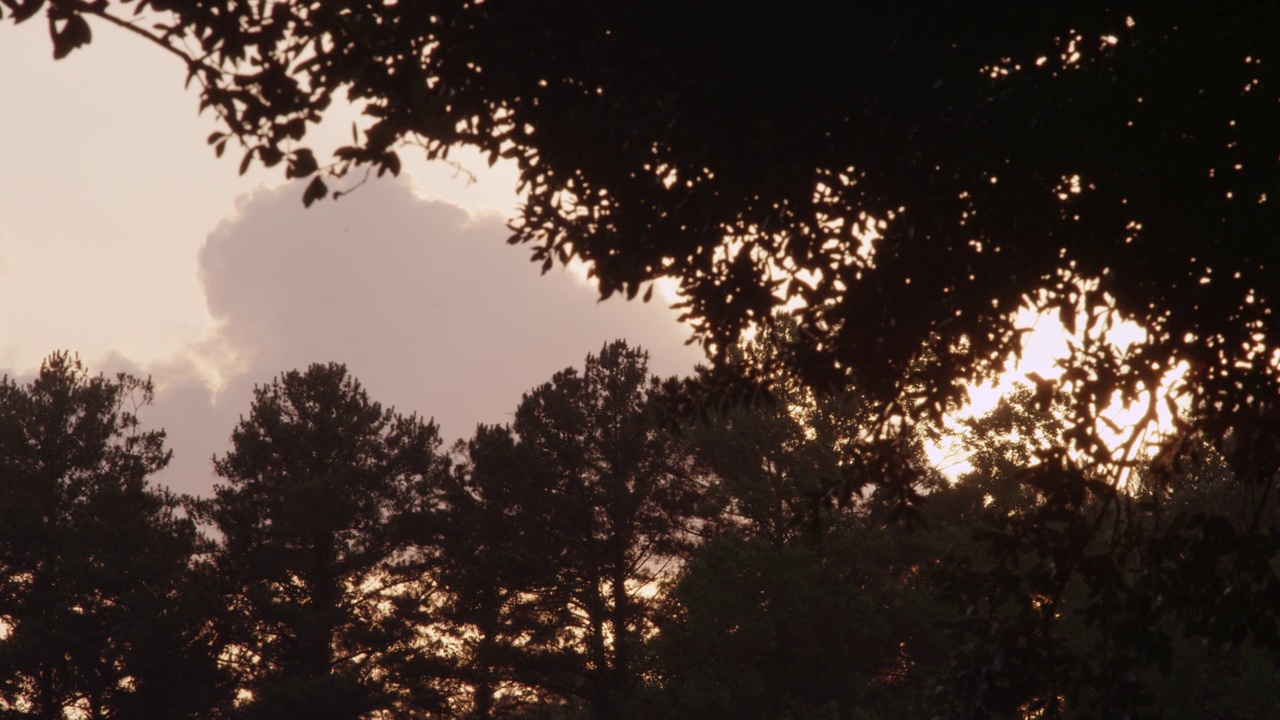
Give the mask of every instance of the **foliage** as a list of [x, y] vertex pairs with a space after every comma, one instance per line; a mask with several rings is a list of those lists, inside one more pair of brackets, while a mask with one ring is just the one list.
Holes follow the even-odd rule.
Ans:
[[221, 701], [211, 640], [202, 610], [202, 591], [190, 562], [203, 543], [176, 496], [151, 486], [146, 479], [169, 462], [163, 432], [140, 430], [137, 411], [152, 398], [152, 384], [123, 374], [113, 380], [89, 374], [79, 360], [61, 352], [48, 357], [32, 382], [22, 386], [6, 377], [0, 385], [0, 668], [0, 715], [8, 718], [63, 717], [65, 713], [84, 713], [84, 717], [199, 717]]
[[[953, 483], [924, 482], [923, 522], [902, 525], [878, 495], [858, 492], [875, 468], [857, 464], [867, 407], [849, 396], [825, 398], [800, 384], [778, 385], [773, 401], [709, 411], [705, 424], [662, 421], [672, 386], [648, 375], [645, 353], [618, 341], [524, 396], [511, 427], [482, 426], [447, 459], [433, 425], [380, 408], [341, 365], [314, 365], [257, 388], [253, 405], [232, 434], [233, 450], [214, 463], [225, 481], [210, 500], [178, 499], [147, 485], [146, 477], [167, 462], [162, 433], [141, 431], [135, 412], [151, 396], [148, 382], [93, 377], [66, 355], [53, 355], [30, 385], [0, 382], [0, 660], [0, 715], [7, 717], [260, 717], [605, 720], [654, 717], [861, 720], [896, 717], [989, 718], [1271, 717], [1280, 701], [1274, 532], [1278, 504], [1264, 486], [1238, 482], [1224, 456], [1207, 444], [1145, 459], [1115, 492], [1059, 451], [1065, 426], [1053, 403], [1071, 401], [1024, 388], [963, 429], [973, 469]], [[218, 542], [203, 541], [183, 505], [218, 531]], [[829, 492], [841, 482], [853, 487], [844, 504]], [[743, 354], [771, 352], [767, 333]]]
[[[588, 261], [603, 293], [633, 296], [659, 276], [681, 281], [689, 320], [719, 361], [726, 360], [747, 327], [794, 300], [801, 331], [779, 362], [816, 386], [851, 380], [893, 416], [941, 418], [973, 381], [1001, 370], [1022, 338], [1013, 316], [1026, 302], [1057, 313], [1080, 338], [1067, 375], [1074, 445], [1104, 462], [1111, 459], [1091, 427], [1117, 392], [1127, 401], [1151, 397], [1180, 362], [1194, 373], [1184, 389], [1197, 424], [1217, 439], [1232, 431], [1239, 441], [1229, 460], [1239, 476], [1270, 477], [1279, 466], [1275, 302], [1277, 175], [1276, 38], [1280, 16], [1269, 3], [969, 4], [786, 5], [757, 1], [726, 15], [716, 7], [668, 2], [632, 4], [373, 2], [307, 3], [5, 0], [16, 23], [46, 11], [57, 57], [90, 41], [88, 17], [119, 25], [181, 56], [222, 129], [208, 139], [220, 154], [232, 138], [245, 146], [244, 163], [284, 164], [288, 177], [312, 177], [308, 202], [328, 194], [324, 173], [342, 175], [360, 165], [395, 174], [403, 148], [420, 144], [432, 158], [462, 144], [517, 163], [527, 199], [511, 240], [530, 244], [544, 266], [576, 258]], [[308, 130], [343, 93], [362, 104], [369, 124], [323, 165], [304, 144]], [[1102, 338], [1115, 312], [1144, 328], [1146, 337], [1127, 349]], [[903, 399], [911, 373], [920, 373], [919, 393]]]
[[[937, 526], [954, 528], [972, 537], [949, 541], [954, 550], [940, 567], [938, 590], [960, 613], [949, 629], [950, 666], [934, 679], [938, 713], [945, 717], [1161, 717], [1196, 710], [1203, 716], [1236, 717], [1240, 711], [1219, 689], [1228, 682], [1245, 695], [1264, 699], [1275, 691], [1268, 672], [1277, 659], [1274, 557], [1274, 504], [1258, 503], [1257, 489], [1231, 482], [1221, 457], [1206, 447], [1173, 473], [1148, 462], [1137, 467], [1122, 490], [1114, 493], [1058, 452], [1059, 415], [1053, 407], [1042, 408], [1025, 388], [984, 417], [969, 423], [965, 444], [974, 451], [972, 472], [930, 498], [929, 518]], [[1261, 534], [1234, 530], [1264, 518], [1270, 529]], [[1222, 508], [1248, 509], [1248, 519], [1223, 513]], [[1247, 680], [1228, 679], [1228, 667], [1235, 666]]]
[[382, 409], [340, 365], [314, 365], [304, 372], [292, 371], [257, 389], [251, 411], [232, 433], [232, 451], [215, 461], [215, 469], [228, 483], [220, 486], [205, 512], [222, 537], [216, 565], [227, 586], [229, 656], [241, 690], [249, 697], [238, 710], [246, 718], [309, 717], [351, 720], [428, 709], [437, 701], [423, 658], [432, 643], [420, 633], [422, 609], [430, 606], [429, 588], [418, 585], [415, 547], [423, 540], [414, 520], [422, 516], [421, 503], [445, 469], [435, 425]]
[[763, 538], [728, 533], [701, 546], [669, 591], [653, 649], [661, 689], [651, 701], [657, 716], [679, 718], [883, 718], [911, 716], [918, 708], [930, 663], [930, 629], [937, 619], [921, 569], [912, 559], [914, 542], [891, 529], [866, 525], [847, 514], [840, 525], [819, 538], [799, 535], [780, 547]]
[[[869, 478], [857, 470], [866, 412], [858, 398], [847, 394], [815, 393], [797, 382], [776, 382], [768, 393], [743, 403], [728, 403], [704, 409], [697, 421], [685, 423], [681, 429], [693, 449], [702, 471], [712, 479], [706, 493], [708, 501], [717, 507], [722, 530], [736, 528], [780, 547], [810, 524], [821, 525], [838, 505], [843, 507], [862, 492]], [[752, 341], [745, 344], [733, 361], [735, 371], [767, 360], [794, 331], [794, 327], [783, 323], [767, 327]], [[699, 367], [701, 381], [710, 383], [713, 371]]]
[[554, 561], [562, 551], [560, 540], [546, 520], [556, 517], [556, 504], [525, 445], [518, 443], [509, 427], [479, 426], [473, 439], [457, 449], [461, 456], [442, 493], [443, 507], [434, 544], [439, 552], [432, 566], [432, 576], [446, 594], [436, 614], [439, 631], [460, 647], [455, 675], [470, 688], [470, 702], [454, 702], [467, 708], [465, 716], [477, 720], [513, 716], [521, 708], [549, 706], [556, 694], [566, 643], [565, 630], [572, 625], [567, 588], [560, 584]]
[[531, 470], [525, 477], [540, 483], [541, 505], [557, 521], [546, 526], [557, 551], [546, 566], [566, 597], [572, 621], [567, 633], [573, 649], [562, 686], [586, 702], [599, 720], [615, 720], [641, 683], [637, 656], [652, 628], [653, 586], [687, 548], [697, 524], [699, 489], [688, 456], [678, 439], [658, 424], [655, 403], [665, 394], [658, 380], [648, 373], [647, 353], [616, 340], [587, 358], [582, 370], [566, 369], [526, 395], [518, 407], [512, 428], [527, 452]]
[[[642, 703], [642, 717], [863, 718], [909, 716], [918, 711], [929, 674], [941, 662], [933, 628], [941, 609], [931, 601], [929, 577], [940, 550], [932, 534], [916, 523], [903, 526], [897, 522], [910, 501], [876, 488], [878, 440], [868, 430], [875, 422], [867, 403], [854, 393], [818, 392], [795, 381], [775, 383], [760, 400], [708, 409], [701, 421], [686, 423], [680, 430], [695, 453], [715, 515], [704, 531], [709, 537], [667, 583], [657, 634], [649, 647], [657, 685]], [[794, 324], [780, 323], [764, 328], [733, 360], [740, 367], [766, 362], [796, 332]], [[919, 479], [908, 488], [916, 501], [943, 482], [930, 467], [920, 442], [905, 438], [913, 452], [897, 452]]]
[[[687, 318], [717, 363], [702, 385], [719, 388], [745, 331], [787, 306], [798, 329], [780, 351], [746, 372], [747, 386], [794, 375], [810, 388], [857, 387], [872, 414], [860, 459], [890, 496], [914, 501], [913, 424], [942, 421], [974, 382], [998, 374], [1021, 349], [1016, 313], [1026, 305], [1057, 314], [1073, 338], [1059, 386], [1064, 396], [1061, 442], [1040, 450], [1016, 487], [1034, 507], [1006, 515], [989, 540], [1008, 551], [977, 585], [1013, 588], [1030, 619], [1043, 592], [1060, 599], [1078, 578], [1085, 596], [1143, 602], [1170, 594], [1190, 628], [1223, 641], [1274, 644], [1273, 608], [1280, 585], [1271, 566], [1280, 547], [1268, 506], [1280, 480], [1280, 326], [1273, 317], [1277, 294], [1280, 163], [1277, 38], [1280, 16], [1272, 2], [1056, 4], [746, 4], [729, 15], [716, 6], [684, 3], [592, 4], [561, 2], [228, 2], [3, 0], [16, 23], [47, 10], [56, 57], [90, 41], [87, 16], [122, 26], [181, 56], [222, 128], [209, 139], [219, 154], [233, 138], [246, 149], [242, 163], [285, 164], [288, 177], [312, 177], [304, 201], [327, 196], [327, 180], [362, 166], [395, 174], [403, 147], [420, 144], [432, 158], [464, 145], [517, 163], [526, 200], [511, 236], [544, 265], [585, 259], [604, 294], [636, 295], [662, 276], [680, 281]], [[1135, 511], [1150, 514], [1205, 445], [1220, 455], [1232, 481], [1253, 488], [1253, 513], [1188, 512], [1102, 531]], [[369, 124], [325, 166], [302, 143], [339, 92], [361, 103]], [[1128, 503], [1122, 483], [1143, 463], [1141, 441], [1166, 399], [1177, 417], [1175, 432], [1149, 464], [1152, 509]], [[1119, 443], [1109, 441], [1099, 418], [1117, 402], [1146, 411]], [[1166, 643], [1141, 639], [1134, 662], [1159, 661]], [[1143, 336], [1123, 345], [1110, 333], [1123, 318], [1137, 324]], [[1221, 603], [1210, 581], [1226, 583], [1233, 601]], [[1010, 696], [1039, 692], [1031, 675]], [[133, 9], [159, 10], [159, 18], [133, 19]], [[1037, 398], [1052, 396], [1053, 383], [1038, 381]], [[1027, 639], [1053, 624], [1031, 622]], [[1025, 657], [1052, 660], [1034, 644]], [[1120, 547], [1151, 549], [1126, 558]]]

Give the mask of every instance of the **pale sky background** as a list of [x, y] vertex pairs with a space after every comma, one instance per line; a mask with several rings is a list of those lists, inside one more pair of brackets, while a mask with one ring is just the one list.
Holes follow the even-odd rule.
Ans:
[[[197, 115], [198, 95], [183, 90], [184, 69], [175, 57], [96, 22], [92, 45], [55, 63], [44, 23], [35, 21], [0, 30], [0, 277], [0, 373], [28, 376], [49, 353], [63, 348], [78, 353], [94, 373], [125, 370], [155, 379], [157, 402], [142, 414], [145, 423], [167, 429], [175, 461], [158, 479], [181, 491], [205, 494], [212, 488], [211, 455], [224, 452], [237, 418], [248, 411], [253, 385], [313, 362], [342, 361], [382, 404], [436, 419], [447, 442], [469, 435], [477, 422], [506, 423], [525, 392], [619, 337], [651, 351], [651, 370], [661, 375], [687, 374], [703, 356], [665, 302], [597, 302], [597, 292], [573, 274], [556, 270], [542, 276], [524, 248], [506, 246], [504, 221], [517, 209], [514, 171], [461, 153], [454, 156], [479, 179], [471, 185], [451, 167], [405, 156], [402, 179], [370, 183], [348, 197], [302, 209], [302, 186], [285, 184], [279, 168], [238, 175], [235, 149], [218, 161], [204, 140], [215, 128], [213, 117]], [[334, 121], [332, 146], [350, 132], [351, 114]]]

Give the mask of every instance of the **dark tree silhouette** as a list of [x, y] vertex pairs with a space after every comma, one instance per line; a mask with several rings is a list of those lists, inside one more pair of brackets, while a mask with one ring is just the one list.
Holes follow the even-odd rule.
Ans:
[[257, 389], [251, 410], [232, 435], [233, 450], [214, 461], [217, 472], [228, 484], [218, 486], [207, 513], [222, 537], [216, 567], [228, 586], [229, 642], [227, 654], [245, 697], [237, 712], [244, 718], [304, 717], [349, 720], [428, 709], [435, 700], [431, 676], [423, 671], [423, 654], [434, 652], [431, 638], [421, 636], [422, 608], [430, 606], [429, 587], [420, 586], [415, 546], [421, 536], [414, 519], [422, 517], [421, 498], [433, 496], [428, 487], [446, 470], [435, 425], [382, 409], [339, 364], [316, 365], [304, 372], [292, 371]]
[[[941, 664], [928, 569], [940, 551], [918, 522], [903, 526], [893, 522], [904, 507], [903, 498], [886, 496], [876, 486], [876, 441], [867, 430], [873, 416], [857, 393], [819, 393], [792, 378], [774, 384], [767, 398], [754, 403], [728, 404], [681, 428], [707, 478], [706, 498], [719, 514], [704, 527], [708, 538], [669, 581], [650, 648], [656, 685], [645, 699], [647, 717], [702, 718], [883, 718], [916, 716], [932, 674]], [[757, 335], [732, 362], [755, 365], [779, 350], [795, 327], [784, 324]], [[919, 479], [910, 489], [916, 498], [945, 484], [915, 439], [915, 453], [893, 453], [912, 462]]]
[[[1088, 528], [1114, 509], [1167, 391], [1184, 402], [1176, 428], [1150, 467], [1154, 484], [1169, 483], [1206, 443], [1220, 454], [1234, 482], [1256, 485], [1262, 509], [1280, 481], [1279, 237], [1280, 127], [1280, 12], [1253, 0], [1090, 3], [822, 3], [797, 8], [774, 0], [747, 3], [727, 13], [716, 5], [677, 3], [483, 2], [212, 3], [4, 0], [16, 23], [47, 11], [56, 57], [90, 41], [88, 18], [117, 24], [180, 55], [222, 128], [208, 140], [220, 154], [232, 139], [244, 146], [244, 163], [284, 164], [287, 177], [312, 177], [303, 201], [325, 197], [329, 179], [360, 167], [395, 173], [406, 145], [443, 158], [451, 147], [470, 146], [518, 164], [526, 203], [512, 223], [512, 242], [526, 243], [544, 267], [577, 259], [588, 262], [603, 294], [637, 295], [663, 276], [680, 280], [687, 318], [722, 371], [745, 332], [791, 302], [798, 331], [782, 352], [747, 376], [753, 382], [789, 373], [815, 388], [855, 385], [867, 400], [884, 455], [872, 459], [890, 496], [906, 497], [918, 474], [891, 456], [905, 428], [926, 419], [938, 423], [974, 382], [1001, 372], [1020, 347], [1016, 313], [1026, 304], [1056, 314], [1075, 338], [1060, 384], [1066, 398], [1062, 443], [1039, 454], [1025, 478], [1041, 489], [1039, 516], [1070, 528]], [[1277, 607], [1276, 525], [1260, 510], [1241, 523], [1223, 515], [1160, 529], [1160, 545], [1200, 558], [1211, 573], [1184, 566], [1171, 584], [1232, 577], [1232, 604], [1201, 594], [1203, 617], [1191, 627], [1232, 643], [1251, 637], [1277, 647], [1275, 618], [1260, 609]], [[363, 103], [370, 127], [323, 164], [304, 144], [306, 134], [339, 92]], [[1084, 572], [1089, 541], [1018, 524], [1014, 540], [1063, 573]], [[1119, 444], [1099, 429], [1099, 415], [1118, 400], [1147, 410]], [[1136, 323], [1145, 335], [1125, 346], [1106, 333], [1122, 318]], [[140, 7], [160, 10], [159, 18], [133, 19]], [[1109, 583], [1106, 572], [1088, 574], [1088, 582]]]
[[[833, 515], [855, 509], [857, 513], [877, 516], [877, 521], [920, 518], [914, 504], [944, 479], [932, 466], [924, 450], [923, 436], [913, 427], [904, 427], [889, 436], [879, 435], [875, 410], [854, 387], [840, 392], [814, 390], [792, 376], [782, 376], [751, 402], [702, 404], [699, 418], [680, 427], [709, 480], [707, 501], [720, 504], [720, 523], [781, 546], [797, 535], [819, 529]], [[729, 359], [730, 372], [749, 373], [749, 368], [770, 364], [797, 332], [794, 322], [778, 322], [764, 328]], [[694, 382], [715, 383], [714, 371], [702, 366]], [[892, 472], [905, 482], [887, 488], [878, 482]]]
[[[657, 277], [680, 279], [690, 323], [722, 361], [747, 327], [793, 299], [802, 331], [778, 362], [816, 384], [853, 380], [893, 418], [940, 417], [972, 381], [1002, 370], [1021, 337], [1013, 316], [1026, 302], [1057, 312], [1071, 329], [1098, 331], [1116, 310], [1145, 329], [1147, 338], [1125, 349], [1085, 332], [1067, 375], [1075, 433], [1066, 439], [1100, 462], [1113, 460], [1092, 429], [1097, 410], [1114, 396], [1150, 399], [1179, 362], [1193, 372], [1185, 388], [1196, 426], [1215, 438], [1237, 437], [1227, 457], [1238, 477], [1270, 481], [1280, 463], [1274, 272], [1280, 259], [1274, 194], [1280, 168], [1275, 38], [1280, 15], [1263, 2], [1105, 4], [913, 3], [791, 5], [765, 0], [734, 10], [669, 1], [643, 4], [362, 2], [278, 3], [6, 1], [15, 22], [47, 12], [57, 57], [90, 41], [88, 20], [97, 18], [126, 28], [181, 56], [222, 129], [209, 140], [220, 153], [232, 139], [245, 146], [244, 163], [285, 164], [287, 177], [313, 177], [308, 202], [327, 193], [325, 177], [364, 165], [395, 173], [405, 144], [422, 145], [435, 158], [462, 144], [517, 162], [527, 201], [513, 225], [513, 241], [532, 244], [537, 261], [587, 260], [604, 293], [636, 294]], [[324, 164], [303, 146], [307, 132], [340, 92], [364, 103], [371, 127]], [[137, 9], [159, 10], [158, 17], [134, 18]]]
[[61, 719], [71, 713], [90, 718], [202, 717], [220, 701], [216, 662], [199, 584], [194, 581], [192, 559], [203, 543], [177, 498], [148, 484], [147, 478], [169, 462], [163, 432], [141, 430], [136, 412], [151, 400], [152, 384], [122, 374], [114, 380], [90, 375], [77, 359], [61, 352], [46, 359], [34, 381], [22, 386], [6, 377], [0, 384], [0, 669], [0, 717]]
[[513, 429], [526, 449], [549, 501], [545, 506], [555, 520], [547, 526], [560, 548], [550, 568], [569, 602], [574, 642], [573, 692], [587, 702], [597, 720], [617, 720], [640, 685], [638, 654], [652, 625], [653, 586], [685, 550], [697, 523], [699, 489], [690, 458], [678, 439], [658, 424], [655, 403], [664, 394], [657, 378], [648, 374], [647, 353], [618, 340], [603, 347], [598, 355], [588, 355], [582, 370], [567, 369], [556, 374], [551, 381], [526, 394], [516, 412]]
[[927, 573], [918, 569], [919, 538], [847, 513], [831, 521], [819, 540], [814, 534], [795, 536], [782, 545], [731, 531], [700, 546], [670, 589], [658, 618], [659, 631], [651, 644], [656, 682], [642, 717], [727, 719], [734, 718], [909, 718], [918, 715], [938, 656], [937, 607], [931, 600]]
[[468, 689], [469, 697], [457, 704], [469, 719], [480, 720], [509, 716], [517, 705], [544, 704], [548, 698], [571, 694], [561, 685], [565, 629], [573, 624], [566, 588], [562, 588], [554, 561], [563, 550], [553, 528], [559, 519], [554, 502], [526, 447], [518, 442], [508, 427], [480, 426], [471, 440], [458, 449], [460, 458], [441, 498], [444, 509], [438, 522], [437, 555], [431, 571], [446, 596], [438, 609], [439, 632], [457, 643], [456, 676]]
[[689, 455], [677, 438], [659, 424], [656, 401], [665, 391], [647, 369], [647, 354], [619, 340], [588, 356], [583, 369], [567, 369], [523, 397], [511, 429], [481, 427], [469, 445], [450, 498], [440, 579], [453, 593], [448, 612], [468, 646], [464, 665], [475, 689], [474, 716], [482, 718], [516, 710], [522, 696], [500, 685], [513, 682], [544, 697], [582, 707], [601, 720], [618, 719], [642, 683], [639, 656], [652, 627], [656, 583], [687, 548], [697, 517], [699, 495]]
[[[1276, 508], [1274, 500], [1259, 499], [1262, 488], [1233, 481], [1220, 455], [1205, 445], [1188, 454], [1193, 459], [1171, 475], [1163, 457], [1147, 458], [1137, 465], [1122, 492], [1111, 495], [1104, 480], [1076, 470], [1062, 483], [1045, 469], [1067, 462], [1058, 452], [1064, 427], [1053, 400], [1023, 386], [983, 417], [968, 422], [962, 437], [972, 468], [953, 483], [932, 493], [925, 515], [941, 537], [936, 591], [950, 601], [957, 617], [946, 627], [951, 664], [934, 678], [936, 711], [945, 717], [1263, 717], [1275, 703], [1276, 623], [1274, 608], [1280, 594], [1272, 567]], [[1263, 533], [1240, 533], [1256, 521]], [[1239, 703], [1233, 692], [1254, 700]]]

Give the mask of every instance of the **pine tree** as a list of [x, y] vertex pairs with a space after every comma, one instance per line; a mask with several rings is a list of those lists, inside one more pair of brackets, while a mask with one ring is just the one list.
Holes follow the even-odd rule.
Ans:
[[169, 461], [162, 431], [142, 431], [136, 412], [152, 398], [152, 384], [121, 374], [114, 380], [90, 375], [78, 359], [62, 352], [47, 359], [32, 382], [23, 386], [6, 377], [0, 385], [0, 669], [0, 710], [5, 717], [60, 718], [71, 712], [90, 718], [196, 717], [217, 704], [219, 687], [208, 628], [199, 613], [191, 559], [202, 543], [194, 524], [181, 509], [180, 499], [149, 484], [146, 479]]
[[352, 720], [377, 717], [384, 711], [410, 712], [437, 701], [429, 679], [408, 671], [430, 651], [430, 639], [420, 635], [419, 615], [430, 603], [430, 588], [417, 582], [416, 536], [422, 498], [432, 496], [423, 486], [436, 482], [445, 465], [435, 424], [382, 409], [339, 364], [314, 365], [305, 372], [293, 371], [256, 390], [250, 415], [233, 431], [231, 452], [215, 460], [216, 472], [228, 482], [219, 486], [208, 513], [223, 538], [216, 564], [228, 586], [231, 644], [228, 650], [243, 699], [238, 708], [239, 717]]

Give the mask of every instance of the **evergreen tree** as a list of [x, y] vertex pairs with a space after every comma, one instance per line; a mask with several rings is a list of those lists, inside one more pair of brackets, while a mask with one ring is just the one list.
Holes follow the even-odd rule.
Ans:
[[90, 375], [77, 359], [61, 352], [48, 358], [31, 384], [20, 385], [6, 377], [0, 384], [0, 669], [0, 716], [16, 718], [176, 718], [204, 716], [220, 702], [219, 685], [209, 632], [191, 562], [202, 542], [194, 524], [182, 511], [179, 498], [148, 484], [147, 477], [164, 467], [169, 459], [162, 431], [142, 431], [136, 412], [152, 398], [152, 384], [121, 374], [115, 380]]
[[[442, 578], [453, 594], [451, 613], [468, 639], [466, 666], [476, 690], [474, 712], [478, 718], [494, 714], [587, 713], [598, 720], [617, 720], [641, 687], [641, 652], [653, 626], [657, 581], [674, 570], [696, 528], [700, 494], [690, 457], [679, 440], [657, 422], [656, 402], [665, 391], [647, 371], [647, 354], [619, 340], [588, 356], [583, 370], [568, 368], [523, 397], [511, 429], [481, 428], [469, 445], [451, 497]], [[495, 693], [501, 680], [517, 681], [519, 686]]]
[[433, 639], [422, 634], [421, 612], [432, 604], [429, 585], [418, 583], [417, 543], [423, 502], [445, 468], [435, 424], [382, 409], [341, 365], [314, 365], [304, 372], [293, 371], [258, 389], [249, 415], [234, 429], [231, 452], [215, 461], [216, 472], [225, 480], [207, 511], [222, 540], [216, 565], [228, 588], [230, 645], [227, 650], [243, 698], [237, 714], [245, 718], [298, 718], [343, 720], [382, 717], [389, 712], [407, 717], [438, 702], [427, 668]]
[[[787, 376], [772, 379], [769, 395], [712, 408], [682, 429], [707, 477], [709, 499], [720, 514], [707, 526], [711, 539], [697, 547], [668, 587], [651, 648], [656, 686], [645, 700], [651, 715], [681, 718], [864, 718], [908, 716], [917, 708], [929, 671], [937, 669], [938, 651], [928, 575], [939, 550], [924, 529], [897, 522], [906, 498], [864, 490], [876, 487], [878, 451], [871, 426], [877, 419], [855, 392], [819, 392]], [[766, 365], [795, 332], [794, 324], [782, 322], [763, 327], [734, 360], [738, 371]], [[942, 483], [916, 439], [903, 435], [909, 452], [894, 453], [909, 465], [899, 471], [917, 478], [908, 488], [916, 500]], [[706, 371], [699, 381], [715, 381]]]
[[459, 703], [466, 717], [481, 720], [509, 716], [520, 707], [549, 705], [557, 697], [572, 696], [571, 688], [561, 686], [565, 656], [565, 632], [573, 625], [568, 596], [553, 563], [562, 551], [556, 532], [555, 498], [546, 492], [548, 485], [527, 451], [508, 427], [479, 426], [473, 438], [458, 448], [460, 457], [444, 494], [434, 578], [447, 593], [439, 611], [441, 629], [458, 647], [456, 675], [469, 690]]
[[595, 720], [617, 720], [640, 686], [638, 655], [652, 627], [653, 599], [657, 581], [675, 568], [697, 526], [699, 490], [690, 457], [678, 439], [656, 422], [656, 401], [663, 395], [659, 381], [648, 373], [646, 353], [619, 340], [603, 347], [599, 355], [588, 355], [583, 370], [567, 369], [523, 397], [512, 427], [527, 450], [548, 499], [549, 529], [561, 547], [553, 566], [561, 592], [566, 594], [575, 626], [568, 637], [574, 638], [574, 691], [589, 705]]

